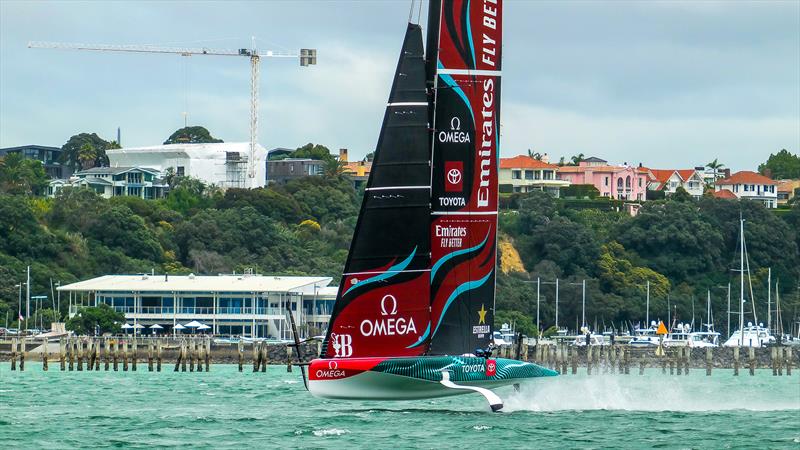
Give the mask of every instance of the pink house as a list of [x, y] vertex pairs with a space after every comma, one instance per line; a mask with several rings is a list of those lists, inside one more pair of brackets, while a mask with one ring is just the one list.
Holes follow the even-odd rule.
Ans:
[[560, 167], [557, 173], [559, 178], [574, 184], [593, 184], [599, 191], [601, 196], [609, 197], [620, 200], [639, 201], [645, 201], [648, 184], [653, 176], [648, 169], [642, 167], [622, 166], [609, 165], [607, 161], [594, 157], [590, 157], [580, 162], [578, 166], [566, 166]]

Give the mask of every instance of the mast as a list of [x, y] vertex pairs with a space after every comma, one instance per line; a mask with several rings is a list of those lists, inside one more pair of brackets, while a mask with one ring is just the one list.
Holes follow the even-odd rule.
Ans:
[[740, 347], [744, 345], [744, 275], [745, 272], [744, 267], [744, 220], [740, 215], [740, 233], [741, 237], [740, 242], [740, 313], [739, 311], [740, 318], [739, 322], [740, 340]]
[[767, 321], [767, 329], [771, 331], [772, 330], [771, 311], [771, 267], [769, 267], [768, 270], [768, 298]]
[[650, 282], [651, 281], [647, 280], [646, 285], [646, 327], [650, 326], [649, 318], [649, 314], [650, 292]]

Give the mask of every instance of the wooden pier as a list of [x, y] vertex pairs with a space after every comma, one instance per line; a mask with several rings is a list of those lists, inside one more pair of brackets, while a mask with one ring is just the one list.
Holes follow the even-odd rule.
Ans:
[[[28, 362], [40, 360], [43, 372], [50, 369], [50, 362], [57, 362], [59, 371], [113, 371], [137, 371], [140, 362], [150, 372], [161, 372], [163, 363], [174, 363], [173, 372], [207, 372], [212, 370], [213, 362], [237, 364], [240, 373], [249, 362], [254, 373], [265, 373], [268, 365], [284, 365], [290, 373], [294, 365], [306, 363], [320, 354], [321, 342], [302, 343], [302, 351], [295, 351], [292, 345], [268, 342], [215, 344], [207, 336], [174, 338], [86, 337], [65, 337], [56, 342], [17, 338], [10, 339], [9, 351], [0, 351], [0, 360], [9, 360], [11, 371], [24, 371]], [[660, 373], [666, 375], [688, 375], [691, 370], [701, 370], [709, 377], [715, 369], [732, 369], [732, 376], [741, 376], [743, 368], [751, 376], [758, 369], [770, 369], [774, 376], [791, 376], [794, 369], [800, 365], [800, 351], [789, 346], [775, 346], [764, 348], [711, 348], [665, 347], [662, 352], [657, 352], [655, 347], [633, 347], [623, 344], [575, 347], [565, 342], [544, 341], [534, 346], [520, 340], [515, 345], [495, 349], [494, 357], [521, 359], [552, 369], [563, 375], [574, 375], [583, 372], [591, 376], [610, 374], [629, 375], [633, 366], [635, 374], [643, 375], [646, 369], [661, 369]]]

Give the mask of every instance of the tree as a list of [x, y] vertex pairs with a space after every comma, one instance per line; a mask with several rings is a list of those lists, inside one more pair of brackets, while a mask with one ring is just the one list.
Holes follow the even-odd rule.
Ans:
[[715, 158], [714, 160], [706, 164], [706, 167], [712, 170], [713, 172], [714, 180], [716, 181], [719, 170], [726, 166], [718, 161], [718, 158]]
[[682, 186], [678, 186], [674, 194], [670, 195], [670, 200], [681, 202], [692, 202], [693, 198]]
[[89, 307], [81, 308], [78, 313], [67, 321], [66, 328], [80, 335], [91, 335], [98, 331], [99, 334], [108, 333], [120, 333], [121, 327], [125, 322], [125, 317], [123, 313], [117, 311], [105, 303], [95, 307]]
[[791, 179], [800, 178], [800, 155], [796, 155], [791, 153], [784, 148], [776, 154], [771, 154], [766, 162], [758, 166], [758, 171], [762, 174], [766, 175], [768, 170], [772, 179]]
[[[60, 161], [74, 170], [77, 170], [82, 167], [80, 155], [83, 148], [87, 144], [95, 150], [94, 159], [88, 167], [109, 166], [109, 160], [106, 154], [107, 149], [113, 148], [111, 143], [101, 138], [95, 133], [80, 133], [71, 137], [62, 147], [62, 153], [60, 157]], [[83, 154], [88, 157], [88, 152]]]
[[574, 166], [578, 166], [580, 162], [584, 161], [584, 154], [582, 153], [577, 154], [579, 155], [572, 156], [570, 165]]
[[335, 159], [331, 158], [326, 160], [323, 167], [323, 175], [328, 178], [332, 178], [334, 179], [343, 177], [346, 172], [346, 163], [342, 161]]
[[541, 161], [543, 157], [543, 155], [542, 154], [538, 152], [534, 152], [530, 149], [528, 149], [527, 152], [529, 157], [533, 159]]
[[78, 158], [81, 169], [84, 170], [94, 167], [95, 161], [97, 157], [97, 152], [93, 145], [87, 142], [80, 147], [78, 155]]
[[319, 144], [309, 143], [296, 149], [292, 154], [292, 158], [307, 158], [317, 160], [330, 160], [335, 158], [327, 147]]
[[222, 143], [224, 140], [214, 138], [206, 128], [201, 126], [193, 126], [189, 127], [184, 127], [179, 129], [172, 133], [164, 143], [164, 145], [183, 143]]
[[38, 195], [43, 194], [48, 185], [48, 181], [47, 176], [41, 162], [37, 160], [26, 159], [19, 153], [12, 153], [0, 159], [0, 192], [25, 195]]

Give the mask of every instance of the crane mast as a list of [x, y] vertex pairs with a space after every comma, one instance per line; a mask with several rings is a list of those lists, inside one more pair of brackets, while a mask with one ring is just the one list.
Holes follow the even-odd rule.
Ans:
[[93, 44], [32, 41], [28, 43], [28, 48], [99, 51], [114, 52], [175, 54], [183, 56], [203, 55], [216, 56], [231, 56], [248, 57], [250, 61], [250, 139], [247, 166], [248, 179], [254, 179], [256, 170], [255, 161], [258, 133], [259, 83], [261, 57], [276, 58], [298, 58], [302, 67], [317, 64], [317, 49], [301, 49], [299, 53], [268, 51], [262, 54], [256, 51], [254, 39], [252, 49], [212, 49], [204, 47], [194, 48], [168, 47], [145, 45], [127, 45]]

